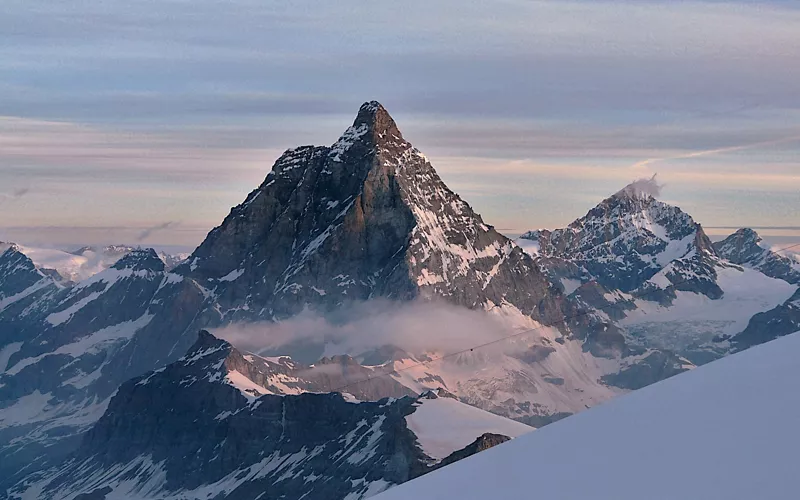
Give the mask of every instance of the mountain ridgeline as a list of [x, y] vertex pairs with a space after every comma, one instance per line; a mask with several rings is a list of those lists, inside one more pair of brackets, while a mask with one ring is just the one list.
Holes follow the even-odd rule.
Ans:
[[[520, 422], [538, 427], [724, 355], [790, 332], [773, 326], [799, 324], [798, 264], [762, 246], [756, 233], [743, 230], [714, 245], [690, 215], [657, 199], [655, 179], [635, 182], [605, 200], [564, 229], [530, 231], [514, 242], [496, 231], [444, 184], [426, 157], [406, 140], [383, 106], [373, 101], [362, 105], [352, 125], [331, 147], [305, 146], [285, 151], [261, 184], [214, 229], [189, 257], [177, 264], [149, 249], [125, 248], [86, 279], [63, 279], [33, 261], [19, 245], [0, 245], [0, 490], [15, 498], [279, 498], [283, 497], [361, 499], [531, 429]], [[421, 346], [372, 345], [367, 351], [317, 357], [313, 362], [240, 350], [213, 334], [245, 325], [258, 335], [312, 313], [325, 319], [350, 308], [389, 303], [394, 311], [420, 303], [490, 319], [495, 327], [462, 335], [480, 349], [447, 349], [447, 333], [430, 326]], [[319, 353], [341, 341], [325, 331]], [[72, 256], [88, 259], [106, 251], [82, 249]]]

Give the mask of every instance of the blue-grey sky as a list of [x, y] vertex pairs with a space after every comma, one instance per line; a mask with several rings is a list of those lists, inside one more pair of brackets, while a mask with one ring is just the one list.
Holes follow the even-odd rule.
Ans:
[[[706, 226], [800, 227], [800, 9], [795, 1], [480, 1], [456, 0], [390, 2], [106, 0], [4, 0], [0, 30], [0, 237], [31, 244], [132, 243], [193, 246], [262, 180], [281, 151], [300, 144], [331, 144], [351, 122], [361, 102], [377, 98], [391, 111], [405, 136], [428, 156], [447, 183], [496, 226], [511, 231], [564, 225], [628, 182], [658, 172], [666, 201], [677, 203]], [[772, 234], [792, 238], [800, 231], [776, 228]]]

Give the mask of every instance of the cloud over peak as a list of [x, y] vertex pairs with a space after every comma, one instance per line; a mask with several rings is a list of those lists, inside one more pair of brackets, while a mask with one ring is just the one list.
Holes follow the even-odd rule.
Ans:
[[653, 176], [649, 178], [641, 178], [632, 182], [616, 193], [616, 196], [624, 196], [634, 198], [642, 198], [651, 197], [656, 198], [660, 196], [663, 185], [658, 183], [656, 178], [658, 174], [653, 174]]

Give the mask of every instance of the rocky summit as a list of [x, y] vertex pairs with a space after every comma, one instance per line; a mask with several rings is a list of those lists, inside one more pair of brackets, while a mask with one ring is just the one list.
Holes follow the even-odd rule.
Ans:
[[779, 254], [772, 250], [754, 230], [749, 228], [742, 228], [721, 241], [714, 243], [714, 247], [719, 255], [733, 263], [756, 269], [768, 276], [786, 281], [793, 284], [800, 284], [800, 262]]

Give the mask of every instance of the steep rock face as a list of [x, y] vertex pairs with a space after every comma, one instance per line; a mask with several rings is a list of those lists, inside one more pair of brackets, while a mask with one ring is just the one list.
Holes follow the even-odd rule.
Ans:
[[[79, 450], [65, 464], [34, 475], [14, 488], [14, 495], [34, 494], [43, 499], [71, 498], [77, 495], [93, 495], [98, 499], [134, 495], [138, 498], [239, 498], [244, 499], [313, 498], [324, 499], [363, 498], [434, 469], [438, 461], [423, 454], [405, 419], [417, 410], [419, 402], [411, 397], [354, 403], [337, 394], [302, 394], [291, 397], [257, 393], [269, 389], [242, 374], [262, 372], [268, 362], [274, 375], [278, 374], [274, 362], [236, 351], [231, 345], [203, 332], [188, 354], [170, 366], [124, 383], [103, 416], [86, 435]], [[507, 440], [507, 436], [480, 436], [475, 443], [449, 457], [450, 462]], [[285, 367], [291, 367], [291, 360], [275, 360]]]
[[39, 271], [28, 257], [23, 254], [18, 246], [12, 244], [5, 247], [0, 255], [0, 272], [3, 276], [2, 285], [0, 289], [0, 307], [5, 307], [22, 298], [25, 292], [30, 293], [49, 284], [47, 276]]
[[714, 247], [719, 255], [733, 263], [756, 269], [768, 276], [784, 280], [793, 284], [800, 284], [800, 263], [794, 260], [774, 252], [766, 245], [756, 231], [748, 228], [742, 228], [721, 241], [714, 243]]
[[420, 297], [438, 297], [469, 308], [483, 308], [508, 302], [535, 318], [556, 319], [559, 307], [544, 276], [527, 255], [481, 220], [464, 201], [446, 187], [425, 157], [404, 139], [386, 110], [375, 101], [362, 106], [353, 124], [332, 147], [304, 147], [287, 151], [277, 162], [263, 184], [234, 209], [177, 271], [213, 288], [226, 320], [261, 318], [278, 319], [293, 315], [310, 305], [325, 311], [350, 301], [381, 297], [404, 300]]

